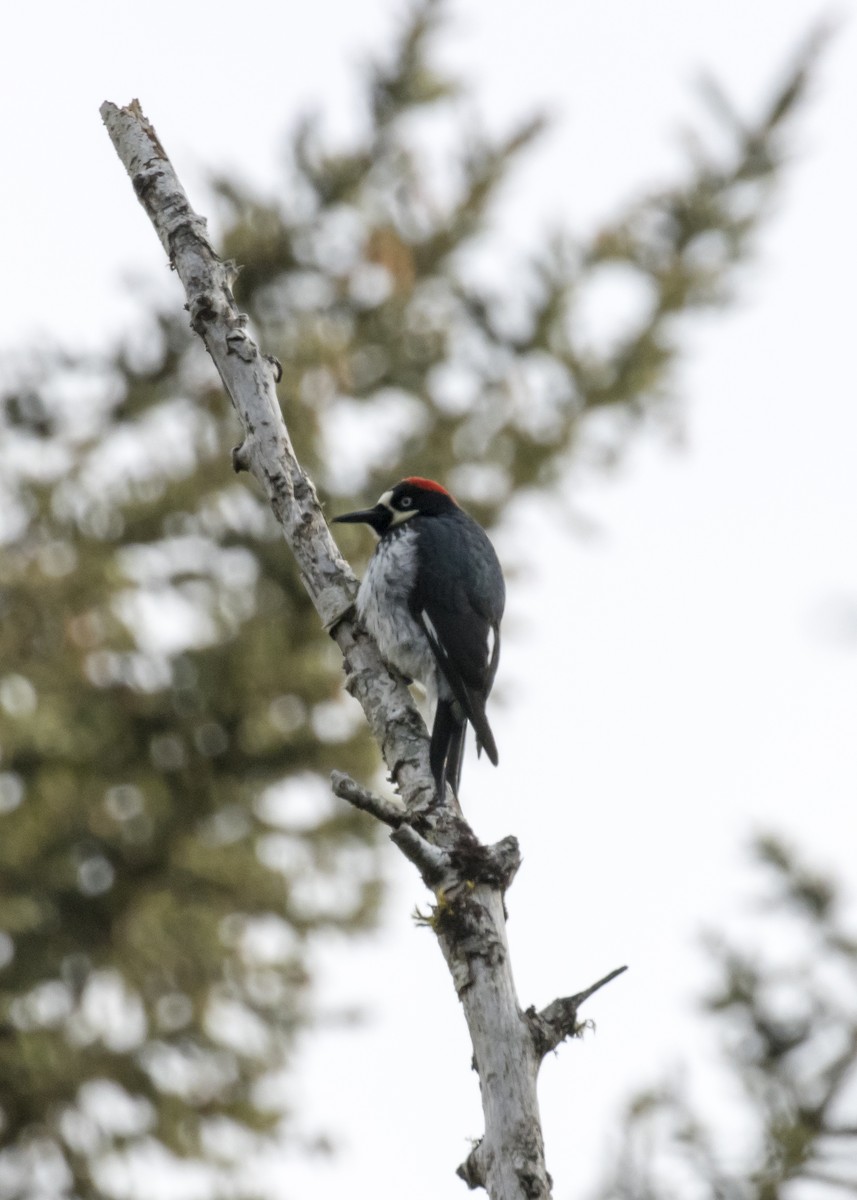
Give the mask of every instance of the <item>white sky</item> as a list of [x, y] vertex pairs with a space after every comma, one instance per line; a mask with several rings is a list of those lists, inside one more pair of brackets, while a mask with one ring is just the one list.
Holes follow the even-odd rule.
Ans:
[[[738, 925], [751, 882], [743, 847], [755, 829], [781, 830], [847, 878], [855, 861], [857, 641], [836, 636], [837, 619], [857, 600], [857, 411], [853, 365], [857, 71], [853, 4], [839, 4], [841, 26], [800, 127], [795, 162], [738, 307], [694, 323], [681, 382], [688, 443], [678, 451], [653, 436], [638, 444], [619, 476], [573, 479], [568, 507], [522, 505], [500, 547], [527, 568], [512, 583], [495, 727], [502, 761], [498, 772], [471, 759], [465, 767], [465, 808], [484, 840], [517, 833], [525, 862], [510, 897], [510, 934], [521, 1003], [542, 1005], [627, 961], [631, 971], [588, 1005], [599, 1031], [547, 1062], [540, 1093], [556, 1197], [577, 1196], [594, 1177], [623, 1095], [674, 1067], [690, 1070], [707, 1055], [691, 1006], [706, 977], [693, 941], [701, 926]], [[209, 168], [233, 167], [262, 182], [273, 181], [280, 133], [308, 105], [333, 114], [333, 128], [347, 127], [355, 63], [387, 42], [399, 5], [391, 0], [290, 2], [109, 4], [82, 0], [77, 5], [31, 4], [7, 14], [0, 58], [5, 282], [0, 347], [11, 350], [35, 336], [95, 346], [130, 319], [129, 271], [172, 287], [158, 246], [99, 122], [99, 103], [139, 97], [198, 207], [207, 207], [201, 181]], [[679, 161], [675, 131], [701, 112], [691, 87], [701, 68], [711, 68], [740, 103], [751, 106], [768, 94], [801, 34], [825, 11], [809, 0], [601, 0], [599, 4], [460, 0], [444, 56], [475, 82], [477, 103], [493, 129], [533, 107], [550, 107], [559, 124], [506, 192], [505, 229], [517, 246], [546, 215], [583, 228], [641, 188], [663, 181]], [[391, 892], [386, 936], [361, 947], [335, 945], [320, 956], [331, 1001], [375, 1011], [367, 1029], [328, 1036], [306, 1051], [294, 1099], [306, 1118], [338, 1133], [345, 1150], [332, 1164], [280, 1164], [283, 1196], [436, 1199], [465, 1193], [451, 1173], [483, 1126], [463, 1021], [431, 936], [413, 928], [408, 914], [426, 899], [412, 872], [390, 849]], [[598, 535], [581, 540], [571, 509], [596, 523]]]

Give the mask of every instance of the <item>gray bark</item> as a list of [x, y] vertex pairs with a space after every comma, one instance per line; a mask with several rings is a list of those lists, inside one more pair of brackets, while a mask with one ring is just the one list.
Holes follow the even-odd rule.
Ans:
[[342, 651], [348, 691], [360, 702], [389, 770], [400, 801], [381, 798], [341, 773], [333, 774], [334, 793], [391, 827], [391, 839], [414, 864], [437, 899], [430, 920], [448, 966], [469, 1027], [482, 1096], [486, 1132], [457, 1172], [472, 1188], [484, 1187], [493, 1200], [536, 1200], [551, 1195], [535, 1090], [542, 1058], [567, 1037], [578, 1034], [577, 1007], [617, 971], [580, 994], [555, 1001], [540, 1013], [521, 1010], [516, 994], [505, 930], [504, 897], [521, 861], [516, 840], [510, 837], [491, 847], [480, 845], [451, 795], [438, 805], [428, 762], [428, 737], [404, 681], [385, 666], [373, 641], [352, 617], [356, 580], [331, 537], [312, 484], [295, 457], [275, 392], [279, 366], [259, 351], [233, 298], [234, 265], [220, 260], [208, 240], [205, 220], [194, 212], [153, 128], [135, 101], [123, 109], [106, 101], [100, 110], [114, 146], [186, 292], [192, 327], [205, 343], [243, 426], [244, 439], [233, 455], [235, 470], [250, 470], [267, 496], [321, 620]]

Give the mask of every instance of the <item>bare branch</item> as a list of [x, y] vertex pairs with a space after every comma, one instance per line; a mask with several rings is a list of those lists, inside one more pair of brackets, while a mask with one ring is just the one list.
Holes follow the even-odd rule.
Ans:
[[[551, 1183], [546, 1170], [535, 1081], [545, 1044], [556, 1044], [567, 1034], [570, 1017], [551, 1008], [539, 1017], [522, 1013], [515, 992], [505, 928], [504, 894], [521, 863], [517, 840], [509, 836], [491, 847], [480, 845], [451, 794], [439, 804], [429, 766], [427, 733], [403, 679], [384, 665], [376, 645], [354, 619], [355, 578], [331, 538], [313, 486], [296, 459], [274, 390], [279, 366], [260, 353], [232, 296], [233, 264], [221, 262], [208, 241], [205, 221], [194, 213], [156, 135], [135, 101], [125, 109], [106, 102], [101, 111], [113, 143], [185, 289], [193, 328], [202, 337], [242, 423], [245, 439], [233, 453], [233, 467], [251, 472], [267, 494], [321, 621], [343, 652], [346, 688], [361, 704], [403, 802], [401, 808], [337, 772], [331, 780], [336, 794], [394, 829], [391, 838], [416, 867], [439, 899], [430, 919], [468, 1022], [482, 1094], [486, 1133], [459, 1172], [471, 1187], [484, 1186], [494, 1200], [549, 1200]], [[559, 1006], [580, 1003], [607, 979]], [[536, 1021], [544, 1028], [539, 1043], [533, 1029]]]
[[485, 1187], [485, 1167], [482, 1141], [480, 1140], [473, 1148], [467, 1158], [456, 1170], [457, 1176], [463, 1180], [472, 1191]]
[[455, 886], [458, 881], [458, 876], [453, 874], [450, 855], [429, 842], [410, 826], [405, 824], [401, 824], [391, 835], [391, 839], [408, 859], [417, 867], [425, 883], [436, 892]]
[[333, 771], [331, 775], [332, 789], [335, 795], [394, 829], [398, 828], [407, 818], [407, 812], [401, 804], [378, 795], [365, 788], [346, 774], [338, 771]]
[[249, 333], [247, 316], [237, 309], [231, 288], [235, 275], [234, 264], [221, 262], [208, 240], [206, 221], [194, 212], [157, 135], [136, 100], [124, 109], [105, 101], [100, 112], [118, 154], [171, 262], [185, 288], [192, 326], [205, 343], [244, 428], [244, 441], [233, 453], [233, 466], [252, 472], [264, 490], [298, 564], [301, 577], [324, 626], [330, 630], [345, 656], [349, 690], [360, 702], [405, 803], [421, 811], [430, 790], [426, 731], [403, 681], [389, 674], [374, 643], [351, 619], [357, 581], [331, 537], [313, 485], [298, 463], [281, 412], [274, 384], [280, 367], [262, 354]]
[[579, 1007], [596, 992], [628, 969], [625, 965], [612, 971], [583, 991], [569, 997], [558, 998], [538, 1013], [534, 1008], [529, 1009], [526, 1014], [540, 1058], [544, 1057], [568, 1037], [576, 1036], [580, 1030], [577, 1018]]

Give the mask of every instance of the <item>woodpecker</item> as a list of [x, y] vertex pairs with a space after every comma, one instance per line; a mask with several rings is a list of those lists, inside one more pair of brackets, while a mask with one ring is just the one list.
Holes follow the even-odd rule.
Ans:
[[500, 626], [505, 600], [505, 585], [495, 550], [484, 531], [439, 483], [420, 477], [407, 477], [385, 492], [374, 507], [334, 517], [335, 522], [368, 524], [380, 538], [359, 589], [356, 604], [358, 616], [375, 639], [385, 660], [411, 681], [422, 683], [435, 710], [430, 746], [430, 765], [441, 801], [448, 782], [457, 799], [467, 722], [474, 727], [479, 752], [483, 749], [495, 767], [498, 762], [497, 747], [484, 710], [497, 670], [500, 646]]

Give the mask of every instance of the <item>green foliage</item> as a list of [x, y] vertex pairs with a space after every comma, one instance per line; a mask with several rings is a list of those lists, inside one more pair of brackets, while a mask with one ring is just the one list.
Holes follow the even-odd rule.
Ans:
[[[111, 1194], [103, 1169], [113, 1157], [152, 1147], [215, 1166], [220, 1187], [242, 1193], [227, 1150], [240, 1161], [249, 1137], [288, 1134], [288, 1117], [265, 1103], [259, 1084], [286, 1065], [296, 1036], [311, 1020], [307, 939], [326, 929], [357, 930], [371, 923], [380, 896], [377, 850], [369, 823], [331, 801], [324, 781], [333, 765], [366, 778], [378, 761], [340, 684], [340, 663], [317, 621], [266, 509], [249, 481], [230, 477], [227, 452], [240, 433], [176, 297], [174, 309], [149, 315], [133, 343], [97, 361], [36, 362], [0, 395], [0, 664], [0, 1126], [0, 1193], [25, 1198], [38, 1191], [92, 1198]], [[442, 189], [420, 146], [417, 117], [458, 129], [452, 103], [458, 84], [439, 75], [430, 52], [440, 9], [429, 0], [414, 10], [389, 58], [367, 73], [365, 136], [333, 152], [311, 120], [294, 132], [281, 195], [262, 198], [235, 180], [217, 180], [225, 253], [243, 265], [238, 291], [265, 348], [284, 364], [281, 395], [297, 452], [328, 498], [370, 497], [409, 471], [442, 477], [487, 524], [517, 489], [548, 485], [587, 441], [590, 414], [611, 411], [611, 449], [618, 450], [634, 424], [665, 409], [679, 317], [723, 300], [734, 266], [744, 260], [780, 162], [782, 132], [799, 96], [803, 64], [755, 125], [733, 129], [719, 159], [699, 152], [683, 182], [640, 202], [587, 239], [561, 234], [537, 246], [503, 293], [479, 281], [497, 188], [541, 126], [532, 119], [499, 140], [460, 137]], [[577, 333], [576, 308], [606, 273], [618, 271], [645, 297], [636, 317], [605, 347]]]
[[761, 928], [738, 946], [712, 936], [707, 942], [719, 979], [705, 1006], [724, 1032], [725, 1065], [750, 1144], [738, 1153], [717, 1133], [716, 1116], [699, 1117], [683, 1087], [665, 1086], [634, 1099], [627, 1114], [623, 1148], [615, 1173], [601, 1193], [604, 1200], [669, 1200], [676, 1196], [723, 1200], [766, 1200], [857, 1191], [857, 937], [849, 924], [843, 899], [830, 879], [811, 872], [783, 843], [768, 837], [756, 843], [757, 858], [768, 868], [774, 882], [762, 908]]

